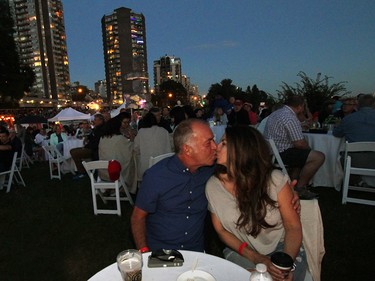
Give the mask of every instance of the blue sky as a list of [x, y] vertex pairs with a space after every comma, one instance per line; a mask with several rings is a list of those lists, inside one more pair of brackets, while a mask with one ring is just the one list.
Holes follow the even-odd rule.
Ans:
[[150, 84], [153, 88], [153, 61], [166, 54], [180, 57], [182, 62], [182, 72], [190, 77], [192, 83], [197, 84], [201, 94], [205, 94], [211, 85], [227, 78], [232, 79], [234, 84], [244, 89], [255, 84], [262, 90], [272, 94], [281, 89], [282, 81], [292, 85], [299, 81], [298, 73], [303, 70], [310, 78], [315, 78], [318, 72], [331, 77], [330, 84], [345, 81], [347, 89], [355, 94], [360, 92], [375, 93], [375, 1], [371, 0], [237, 0], [141, 0], [136, 1], [116, 0], [63, 0], [71, 81], [78, 81], [92, 89], [97, 80], [104, 79], [104, 63], [101, 30], [101, 19], [103, 15], [112, 13], [115, 8], [127, 7], [138, 13], [143, 13], [146, 19], [147, 44]]

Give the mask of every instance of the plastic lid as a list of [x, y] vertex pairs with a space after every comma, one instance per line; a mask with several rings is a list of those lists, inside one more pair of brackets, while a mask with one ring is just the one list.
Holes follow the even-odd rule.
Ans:
[[267, 272], [267, 266], [264, 264], [260, 263], [256, 265], [256, 270], [261, 273]]
[[286, 253], [282, 252], [275, 252], [275, 253], [271, 255], [271, 262], [276, 265], [283, 267], [292, 267], [293, 263], [293, 259]]

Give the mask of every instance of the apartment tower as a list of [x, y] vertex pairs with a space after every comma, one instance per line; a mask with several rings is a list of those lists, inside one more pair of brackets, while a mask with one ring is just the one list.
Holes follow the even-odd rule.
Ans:
[[136, 95], [148, 94], [149, 90], [148, 82], [147, 61], [146, 34], [145, 17], [141, 14], [134, 13], [130, 8], [120, 7], [122, 8], [115, 9], [113, 13], [102, 17], [102, 29], [105, 71], [107, 87], [107, 97], [109, 101], [116, 103], [122, 103], [125, 97]]
[[162, 83], [169, 80], [172, 80], [179, 83], [182, 83], [181, 66], [181, 62], [180, 58], [175, 58], [177, 57], [165, 55], [158, 60], [155, 60], [154, 63], [153, 67], [154, 71], [154, 84], [155, 92], [157, 93], [159, 92], [159, 88]]
[[34, 71], [36, 76], [36, 80], [31, 91], [31, 95], [37, 97], [57, 100], [69, 92], [67, 89], [70, 84], [68, 59], [66, 43], [63, 8], [61, 0], [9, 0], [9, 4], [15, 27], [15, 40], [18, 50], [21, 63], [29, 65]]

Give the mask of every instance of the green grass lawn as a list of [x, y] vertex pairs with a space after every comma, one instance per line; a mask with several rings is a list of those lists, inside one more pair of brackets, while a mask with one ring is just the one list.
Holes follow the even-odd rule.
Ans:
[[[27, 187], [13, 187], [9, 195], [0, 190], [0, 281], [37, 280], [86, 280], [103, 268], [114, 262], [117, 253], [125, 249], [134, 247], [130, 232], [129, 219], [132, 209], [128, 202], [122, 202], [122, 218], [115, 215], [93, 215], [90, 186], [88, 178], [73, 182], [71, 173], [64, 175], [62, 180], [50, 180], [47, 163], [35, 163], [32, 168], [21, 170]], [[321, 195], [319, 200], [325, 229], [325, 242], [326, 252], [322, 268], [322, 280], [372, 280], [375, 273], [375, 256], [371, 253], [375, 248], [375, 207], [353, 204], [341, 205], [341, 194], [333, 188], [314, 188]], [[208, 228], [207, 235], [209, 242], [207, 252], [220, 256], [221, 245], [212, 229]]]

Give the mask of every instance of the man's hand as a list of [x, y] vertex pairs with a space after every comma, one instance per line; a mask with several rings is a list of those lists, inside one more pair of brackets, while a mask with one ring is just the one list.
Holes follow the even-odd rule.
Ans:
[[299, 215], [301, 211], [301, 207], [299, 198], [298, 193], [294, 191], [294, 187], [296, 186], [297, 182], [297, 180], [293, 180], [290, 184], [290, 186], [293, 190], [294, 198], [293, 196], [292, 203], [293, 207], [296, 211]]

